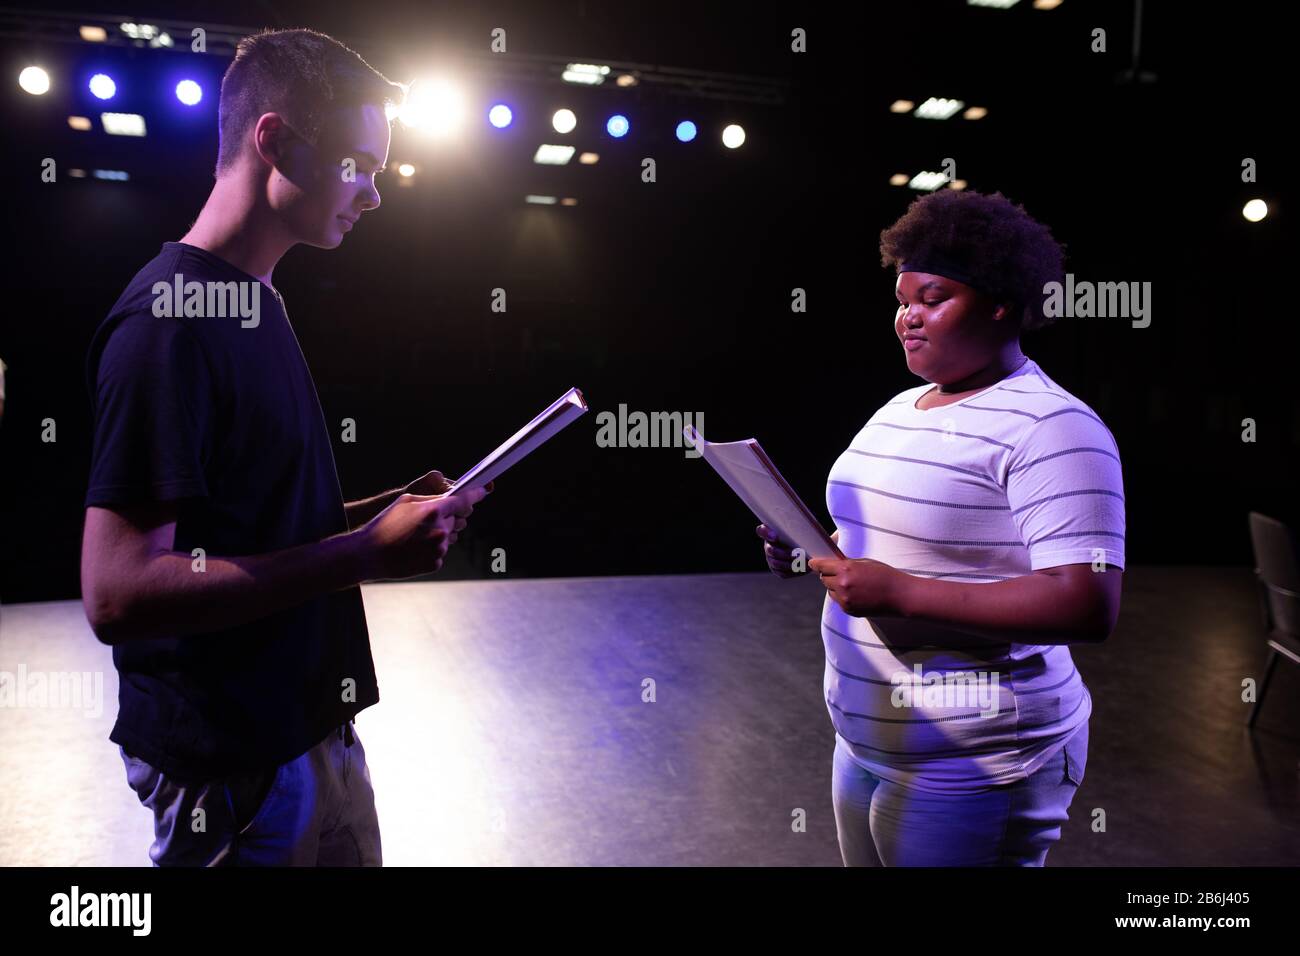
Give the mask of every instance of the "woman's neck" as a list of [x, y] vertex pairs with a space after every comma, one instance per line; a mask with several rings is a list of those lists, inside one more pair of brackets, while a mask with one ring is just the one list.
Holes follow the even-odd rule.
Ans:
[[983, 388], [1002, 380], [1023, 366], [1029, 360], [1020, 350], [1018, 344], [1013, 344], [1012, 348], [999, 354], [996, 359], [975, 373], [955, 382], [936, 385], [936, 392], [945, 395], [957, 394]]

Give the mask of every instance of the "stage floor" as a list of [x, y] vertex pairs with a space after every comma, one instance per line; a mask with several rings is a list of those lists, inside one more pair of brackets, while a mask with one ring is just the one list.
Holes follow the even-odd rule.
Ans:
[[[363, 588], [382, 700], [355, 721], [367, 752], [382, 830], [385, 865], [840, 865], [829, 790], [833, 737], [822, 695], [823, 654], [817, 625], [824, 591], [812, 577], [787, 581], [758, 573], [709, 575], [379, 584]], [[1261, 677], [1265, 653], [1251, 572], [1235, 568], [1138, 568], [1127, 571], [1121, 624], [1107, 644], [1072, 648], [1094, 701], [1087, 775], [1048, 865], [1294, 865], [1300, 862], [1300, 669], [1282, 662], [1255, 733], [1246, 731], [1241, 681]], [[147, 865], [153, 818], [128, 787], [117, 747], [107, 740], [118, 706], [110, 649], [96, 642], [76, 601], [5, 606], [0, 612], [0, 671], [102, 673], [101, 714], [74, 709], [0, 708], [0, 865]], [[1105, 809], [1106, 833], [1091, 830], [1094, 808]], [[792, 813], [806, 811], [806, 833], [792, 830]], [[656, 702], [642, 702], [645, 679], [654, 680]]]

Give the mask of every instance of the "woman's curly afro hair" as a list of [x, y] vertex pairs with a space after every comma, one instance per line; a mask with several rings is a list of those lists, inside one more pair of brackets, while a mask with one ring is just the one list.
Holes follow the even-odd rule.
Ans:
[[905, 262], [924, 261], [936, 253], [962, 263], [981, 287], [1002, 292], [998, 298], [1008, 300], [1022, 308], [1020, 331], [1031, 331], [1050, 325], [1055, 319], [1042, 314], [1047, 282], [1063, 281], [1064, 248], [1052, 236], [1049, 228], [1031, 217], [1021, 205], [1014, 204], [999, 192], [987, 194], [949, 188], [936, 191], [914, 201], [903, 216], [880, 234], [881, 266], [899, 268]]

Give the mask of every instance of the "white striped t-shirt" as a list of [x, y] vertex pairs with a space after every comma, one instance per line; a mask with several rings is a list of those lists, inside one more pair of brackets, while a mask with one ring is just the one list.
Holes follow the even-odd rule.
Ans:
[[[958, 402], [922, 410], [913, 405], [932, 385], [908, 388], [875, 412], [828, 474], [827, 505], [839, 531], [838, 544], [847, 558], [871, 558], [912, 575], [976, 584], [991, 583], [1066, 564], [1103, 562], [1123, 569], [1125, 514], [1119, 450], [1110, 431], [1090, 407], [1053, 382], [1032, 359], [1001, 381]], [[821, 619], [826, 658], [824, 689], [833, 727], [859, 764], [884, 779], [932, 792], [961, 793], [1020, 780], [1044, 764], [1091, 715], [1091, 699], [1066, 645], [982, 644], [957, 629], [916, 620], [873, 620], [848, 616], [827, 594]], [[922, 636], [925, 647], [890, 647], [889, 637], [904, 634]]]

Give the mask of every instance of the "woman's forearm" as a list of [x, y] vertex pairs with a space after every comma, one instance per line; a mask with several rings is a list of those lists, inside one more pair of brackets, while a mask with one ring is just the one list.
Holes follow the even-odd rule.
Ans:
[[1097, 640], [1095, 607], [1083, 590], [1075, 585], [1068, 575], [1050, 569], [990, 584], [972, 584], [906, 575], [900, 578], [896, 602], [900, 617], [935, 621], [988, 639], [989, 643], [1070, 644]]

